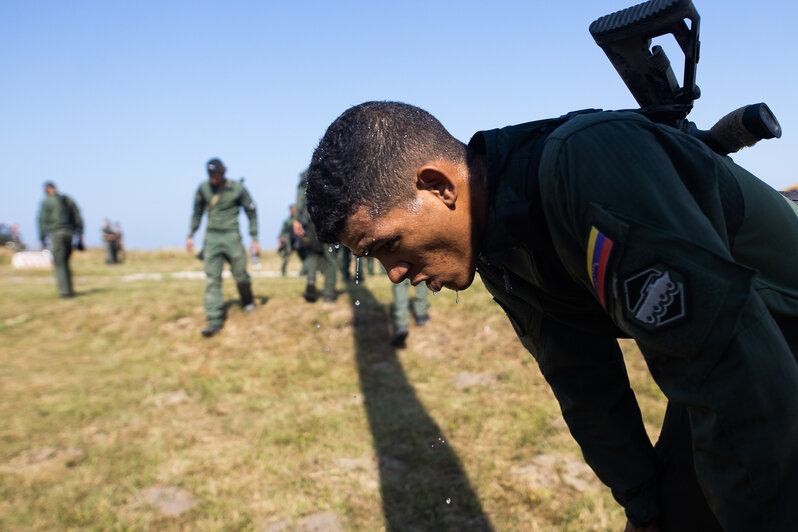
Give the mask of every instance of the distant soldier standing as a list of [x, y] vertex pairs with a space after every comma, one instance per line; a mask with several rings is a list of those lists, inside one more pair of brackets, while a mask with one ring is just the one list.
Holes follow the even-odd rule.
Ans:
[[428, 306], [428, 294], [429, 290], [424, 283], [416, 284], [415, 289], [415, 294], [413, 298], [409, 296], [411, 281], [406, 279], [398, 284], [392, 284], [394, 300], [392, 306], [392, 313], [394, 333], [389, 343], [395, 347], [404, 348], [409, 332], [408, 328], [410, 319], [411, 306], [417, 326], [422, 327], [429, 321]]
[[118, 262], [117, 257], [117, 236], [112, 226], [110, 221], [106, 218], [103, 223], [101, 234], [105, 249], [105, 264], [115, 264]]
[[114, 251], [117, 264], [118, 263], [124, 262], [125, 255], [125, 251], [122, 231], [121, 230], [121, 224], [117, 221], [113, 226], [113, 232], [115, 236], [114, 245]]
[[52, 182], [47, 182], [43, 185], [46, 196], [41, 203], [39, 211], [39, 231], [42, 248], [46, 248], [46, 241], [49, 236], [50, 248], [53, 257], [55, 277], [59, 294], [63, 298], [69, 298], [74, 297], [69, 260], [72, 250], [73, 239], [76, 233], [78, 237], [78, 249], [83, 249], [83, 221], [78, 206], [70, 197], [58, 193], [56, 185]]
[[304, 262], [307, 255], [301, 238], [294, 233], [293, 228], [293, 221], [296, 217], [296, 209], [294, 204], [290, 204], [289, 209], [290, 215], [283, 223], [280, 234], [278, 238], [278, 253], [282, 256], [281, 275], [286, 277], [287, 269], [287, 263], [292, 253], [296, 251], [302, 263], [300, 275], [305, 275], [305, 271]]
[[297, 191], [297, 198], [295, 206], [293, 225], [294, 234], [302, 239], [306, 252], [306, 257], [303, 261], [303, 270], [306, 270], [307, 278], [306, 290], [303, 296], [307, 302], [315, 302], [318, 298], [318, 292], [316, 288], [316, 272], [321, 272], [324, 278], [324, 286], [322, 292], [324, 302], [331, 303], [336, 300], [336, 276], [338, 265], [336, 250], [320, 241], [317, 237], [315, 227], [307, 211], [306, 205], [307, 169], [300, 174], [300, 179]]
[[247, 255], [240, 236], [238, 220], [239, 208], [243, 208], [248, 217], [253, 253], [256, 257], [259, 253], [256, 206], [245, 187], [239, 182], [227, 180], [225, 176], [226, 169], [219, 159], [212, 159], [207, 162], [208, 181], [201, 183], [195, 195], [192, 220], [186, 246], [189, 253], [193, 248], [193, 235], [199, 227], [204, 211], [208, 212], [206, 235], [204, 243], [204, 269], [206, 276], [204, 304], [208, 324], [201, 332], [203, 336], [209, 337], [217, 334], [221, 330], [224, 320], [224, 306], [221, 284], [223, 266], [226, 260], [230, 265], [232, 274], [237, 283], [243, 310], [248, 313], [253, 311], [255, 307], [250, 278], [246, 270]]

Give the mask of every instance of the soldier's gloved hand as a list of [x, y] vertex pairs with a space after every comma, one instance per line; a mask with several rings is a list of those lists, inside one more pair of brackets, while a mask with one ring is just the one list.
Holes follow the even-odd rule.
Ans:
[[192, 252], [193, 248], [193, 239], [192, 237], [188, 237], [186, 241], [185, 247], [188, 252]]

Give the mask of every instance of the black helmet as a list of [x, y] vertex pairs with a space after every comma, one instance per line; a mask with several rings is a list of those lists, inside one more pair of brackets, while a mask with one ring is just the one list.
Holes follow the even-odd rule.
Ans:
[[225, 171], [225, 167], [221, 161], [221, 160], [217, 158], [213, 158], [208, 161], [206, 165], [207, 171], [208, 173], [219, 174], [223, 174]]

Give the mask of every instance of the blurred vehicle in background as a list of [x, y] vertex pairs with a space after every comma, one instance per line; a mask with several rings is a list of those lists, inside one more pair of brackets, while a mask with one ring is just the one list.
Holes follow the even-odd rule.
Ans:
[[25, 245], [22, 242], [19, 233], [18, 224], [14, 223], [0, 223], [0, 245], [1, 245], [14, 251], [21, 251], [26, 249]]

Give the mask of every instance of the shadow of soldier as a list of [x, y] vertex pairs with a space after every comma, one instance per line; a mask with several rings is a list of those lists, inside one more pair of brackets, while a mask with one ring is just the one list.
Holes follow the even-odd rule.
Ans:
[[[240, 298], [231, 299], [225, 300], [223, 305], [224, 315], [225, 320], [228, 316], [229, 309], [234, 307], [238, 307], [243, 310], [243, 303]], [[253, 296], [253, 301], [257, 307], [265, 306], [270, 299], [266, 296], [258, 296]]]
[[383, 508], [388, 530], [409, 530], [486, 531], [493, 530], [457, 456], [446, 442], [441, 430], [425, 410], [407, 379], [395, 350], [389, 343], [388, 315], [369, 290], [361, 285], [349, 285], [348, 290], [352, 303], [356, 358], [363, 399], [377, 457]]
[[107, 288], [89, 288], [91, 289], [78, 290], [74, 290], [73, 297], [79, 297], [92, 295], [107, 292], [110, 290]]
[[[223, 321], [228, 321], [230, 309], [236, 307], [243, 312], [247, 312], [244, 308], [244, 304], [240, 297], [235, 299], [227, 299], [222, 306], [223, 312]], [[252, 301], [255, 305], [255, 310], [266, 305], [269, 301], [269, 298], [265, 296], [253, 296]]]

